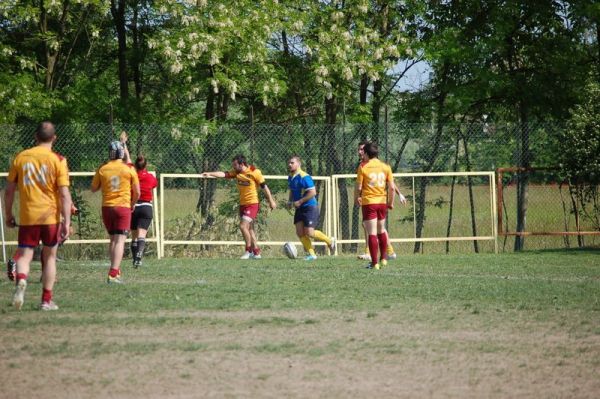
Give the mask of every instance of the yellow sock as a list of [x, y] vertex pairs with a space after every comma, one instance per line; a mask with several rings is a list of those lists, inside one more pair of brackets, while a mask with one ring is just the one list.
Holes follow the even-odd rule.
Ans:
[[395, 253], [394, 249], [391, 244], [388, 243], [387, 249], [386, 251], [388, 255], [394, 254]]
[[331, 239], [326, 235], [322, 232], [318, 230], [315, 230], [314, 233], [314, 238], [319, 241], [325, 242], [327, 245], [331, 245]]
[[366, 254], [370, 254], [369, 248], [366, 244], [364, 252]]
[[310, 237], [305, 235], [305, 236], [300, 237], [300, 241], [301, 241], [305, 250], [305, 251], [314, 256], [315, 254]]

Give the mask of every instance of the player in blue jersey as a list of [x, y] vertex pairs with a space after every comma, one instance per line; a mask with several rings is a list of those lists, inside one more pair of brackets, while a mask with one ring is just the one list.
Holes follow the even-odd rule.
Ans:
[[305, 172], [301, 169], [301, 160], [299, 156], [292, 156], [288, 162], [288, 166], [289, 174], [288, 178], [289, 196], [288, 207], [295, 210], [294, 219], [294, 223], [296, 227], [296, 233], [302, 243], [307, 255], [304, 259], [311, 261], [317, 259], [311, 240], [315, 239], [326, 243], [332, 254], [335, 250], [335, 238], [331, 238], [316, 228], [319, 222], [319, 209], [316, 197], [316, 189], [313, 180], [310, 175]]

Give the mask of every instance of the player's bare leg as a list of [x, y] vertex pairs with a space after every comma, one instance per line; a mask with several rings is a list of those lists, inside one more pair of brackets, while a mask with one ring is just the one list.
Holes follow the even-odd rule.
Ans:
[[370, 268], [379, 269], [379, 263], [377, 262], [378, 256], [379, 245], [378, 232], [378, 223], [377, 219], [372, 219], [368, 220], [364, 220], [363, 223], [368, 239], [368, 243], [371, 260], [367, 267]]
[[252, 244], [251, 225], [249, 221], [243, 218], [240, 222], [239, 227], [243, 237], [245, 244], [245, 252], [241, 259], [249, 259], [253, 256], [252, 249]]
[[380, 262], [381, 266], [387, 266], [387, 257], [388, 237], [387, 232], [385, 228], [385, 219], [377, 220], [377, 235], [379, 246], [380, 258]]
[[56, 261], [58, 245], [52, 247], [44, 246], [41, 253], [42, 263], [42, 284], [43, 288], [42, 297], [40, 308], [42, 310], [57, 310], [58, 306], [52, 301], [53, 289], [56, 279]]
[[125, 234], [112, 234], [110, 237], [109, 253], [111, 265], [109, 270], [108, 283], [122, 283], [120, 269], [121, 262], [123, 257], [124, 246], [126, 238]]
[[261, 259], [261, 255], [259, 246], [258, 245], [258, 241], [255, 229], [255, 227], [254, 220], [250, 225], [249, 231], [250, 231], [251, 240], [252, 256], [253, 259]]
[[[387, 255], [387, 259], [396, 259], [397, 256], [393, 247], [389, 239], [389, 233], [384, 228], [384, 232], [386, 236], [387, 240], [387, 246], [386, 251]], [[365, 247], [364, 252], [358, 255], [358, 259], [365, 260], [371, 260], [370, 256], [368, 242], [368, 235], [365, 229]]]
[[24, 296], [27, 285], [27, 279], [30, 269], [30, 264], [33, 258], [34, 250], [33, 248], [20, 248], [21, 252], [21, 255], [17, 261], [16, 270], [16, 284], [15, 291], [13, 297], [13, 306], [18, 310], [20, 310], [24, 302]]

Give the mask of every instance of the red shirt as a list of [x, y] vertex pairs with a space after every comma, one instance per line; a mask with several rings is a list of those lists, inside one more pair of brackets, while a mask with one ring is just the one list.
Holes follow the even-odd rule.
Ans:
[[157, 180], [154, 175], [150, 174], [146, 169], [138, 170], [137, 172], [140, 185], [140, 194], [139, 201], [152, 202], [153, 198], [152, 190], [157, 186]]

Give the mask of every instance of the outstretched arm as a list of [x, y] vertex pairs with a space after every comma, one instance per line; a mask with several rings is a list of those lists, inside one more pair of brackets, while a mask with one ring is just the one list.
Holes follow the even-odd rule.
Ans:
[[226, 173], [221, 171], [214, 171], [212, 172], [205, 172], [201, 173], [201, 176], [207, 178], [222, 178], [226, 177]]

